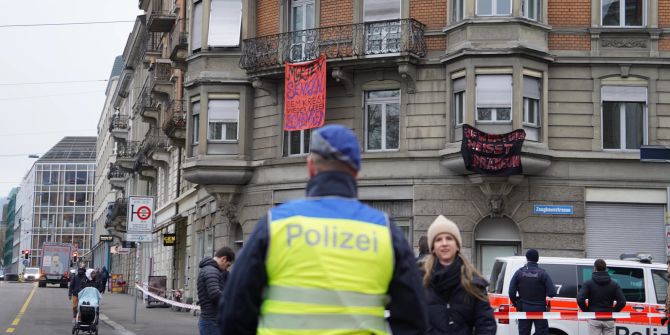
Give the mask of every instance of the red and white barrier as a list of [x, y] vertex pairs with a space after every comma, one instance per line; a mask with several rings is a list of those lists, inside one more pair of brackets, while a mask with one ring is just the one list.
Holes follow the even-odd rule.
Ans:
[[598, 319], [604, 319], [608, 318], [617, 319], [629, 319], [637, 317], [652, 318], [662, 318], [667, 316], [661, 313], [628, 312], [585, 312], [567, 311], [565, 312], [495, 312], [494, 315], [496, 319], [514, 319], [518, 320], [523, 319], [536, 319], [559, 320], [575, 320]]
[[196, 310], [200, 310], [200, 306], [196, 305], [188, 304], [183, 303], [172, 300], [167, 299], [150, 292], [149, 291], [148, 289], [138, 284], [134, 286], [145, 294], [150, 296], [155, 299], [174, 306], [187, 309]]

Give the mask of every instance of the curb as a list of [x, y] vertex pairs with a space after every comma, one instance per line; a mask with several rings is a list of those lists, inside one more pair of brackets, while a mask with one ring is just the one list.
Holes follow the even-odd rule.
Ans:
[[105, 315], [101, 313], [99, 315], [99, 319], [109, 326], [116, 330], [120, 335], [136, 335], [136, 334], [130, 331], [129, 331], [119, 324], [115, 322], [110, 319]]

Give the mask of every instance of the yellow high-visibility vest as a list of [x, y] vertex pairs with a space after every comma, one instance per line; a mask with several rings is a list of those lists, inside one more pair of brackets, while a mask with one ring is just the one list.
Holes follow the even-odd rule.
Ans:
[[265, 292], [257, 333], [262, 335], [315, 334], [339, 335], [346, 334], [391, 334], [384, 316], [388, 287], [392, 278], [394, 258], [389, 220], [384, 213], [369, 207], [356, 200], [333, 197], [293, 201], [272, 209], [268, 215], [269, 233], [269, 244], [266, 265], [268, 286]]

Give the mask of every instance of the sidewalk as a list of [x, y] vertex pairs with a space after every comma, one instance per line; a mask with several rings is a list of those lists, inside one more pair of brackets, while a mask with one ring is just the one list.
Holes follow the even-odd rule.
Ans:
[[198, 334], [198, 317], [193, 316], [188, 312], [174, 312], [167, 308], [154, 308], [146, 309], [143, 300], [137, 300], [137, 323], [133, 324], [134, 308], [133, 296], [119, 293], [111, 294], [108, 292], [102, 296], [102, 301], [100, 309], [100, 320], [117, 330], [118, 334], [129, 335], [159, 335], [182, 334]]

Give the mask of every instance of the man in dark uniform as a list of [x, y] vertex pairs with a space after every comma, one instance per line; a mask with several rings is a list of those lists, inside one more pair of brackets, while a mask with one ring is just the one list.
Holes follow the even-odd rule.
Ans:
[[[523, 267], [516, 271], [510, 283], [509, 292], [509, 296], [512, 303], [518, 311], [527, 312], [543, 312], [547, 311], [547, 306], [546, 297], [555, 297], [556, 293], [554, 285], [548, 273], [543, 269], [538, 266], [539, 254], [537, 250], [533, 249], [529, 249], [526, 254], [527, 264]], [[548, 322], [545, 318], [540, 320], [519, 320], [519, 335], [530, 335], [532, 325], [535, 324], [535, 335], [548, 335]]]

